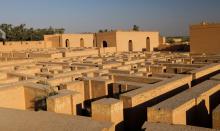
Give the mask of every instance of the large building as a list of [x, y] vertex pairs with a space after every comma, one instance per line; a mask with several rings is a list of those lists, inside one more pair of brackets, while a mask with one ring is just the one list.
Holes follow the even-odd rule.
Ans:
[[220, 22], [219, 24], [215, 24], [201, 23], [203, 24], [196, 25], [192, 25], [190, 28], [190, 43], [191, 53], [220, 53]]
[[116, 47], [116, 49], [118, 52], [125, 51], [144, 51], [142, 50], [149, 51], [153, 51], [153, 49], [159, 46], [159, 32], [152, 32], [134, 31], [111, 31], [113, 32], [108, 32], [100, 33], [96, 34], [96, 40], [97, 47]]

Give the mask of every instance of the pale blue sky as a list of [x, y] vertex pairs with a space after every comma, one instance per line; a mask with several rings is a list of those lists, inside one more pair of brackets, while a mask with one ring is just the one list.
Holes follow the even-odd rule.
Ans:
[[0, 0], [0, 23], [8, 23], [17, 25], [23, 23], [36, 28], [49, 27], [49, 26], [65, 28], [67, 33], [90, 32], [98, 31], [100, 29], [126, 29], [131, 28], [135, 24], [141, 27], [142, 30], [151, 30], [160, 31], [162, 35], [187, 35], [189, 26], [191, 24], [200, 23], [201, 21], [220, 22], [220, 0]]

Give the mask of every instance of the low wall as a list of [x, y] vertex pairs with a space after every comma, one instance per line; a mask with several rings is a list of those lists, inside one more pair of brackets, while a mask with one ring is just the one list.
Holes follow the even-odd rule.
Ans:
[[4, 45], [3, 42], [0, 42], [0, 52], [13, 51], [19, 51], [31, 49], [39, 49], [50, 48], [51, 46], [51, 42], [39, 41], [7, 41], [7, 43], [6, 41]]

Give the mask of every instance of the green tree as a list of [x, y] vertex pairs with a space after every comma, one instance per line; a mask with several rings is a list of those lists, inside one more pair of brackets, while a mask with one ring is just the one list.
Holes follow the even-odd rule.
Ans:
[[65, 30], [64, 28], [54, 28], [50, 26], [49, 28], [37, 29], [31, 28], [27, 28], [25, 24], [21, 24], [21, 25], [14, 26], [10, 24], [1, 24], [0, 27], [6, 34], [6, 40], [9, 41], [25, 41], [34, 40], [36, 41], [43, 40], [43, 36], [45, 35], [56, 34], [62, 34], [66, 31]]
[[135, 25], [133, 25], [133, 31], [139, 31], [140, 30], [139, 26]]

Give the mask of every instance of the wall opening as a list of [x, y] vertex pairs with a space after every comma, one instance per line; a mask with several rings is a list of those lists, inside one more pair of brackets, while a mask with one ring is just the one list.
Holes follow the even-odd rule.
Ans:
[[80, 47], [84, 47], [84, 39], [82, 37], [80, 40]]
[[150, 51], [150, 37], [147, 37], [146, 40], [146, 51]]
[[94, 39], [93, 42], [93, 47], [96, 47], [96, 44]]
[[107, 41], [103, 41], [103, 48], [109, 47], [108, 46], [108, 45]]
[[128, 45], [128, 51], [133, 51], [133, 41], [131, 40], [129, 40]]
[[70, 47], [70, 44], [69, 39], [66, 39], [65, 42], [65, 47]]

